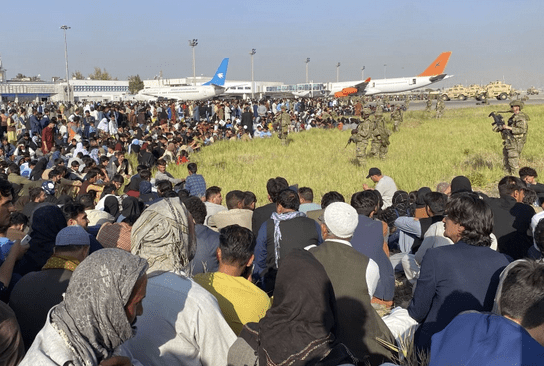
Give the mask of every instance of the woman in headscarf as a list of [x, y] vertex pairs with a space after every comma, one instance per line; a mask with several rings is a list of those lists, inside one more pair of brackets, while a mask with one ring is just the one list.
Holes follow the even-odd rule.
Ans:
[[120, 214], [117, 220], [118, 223], [123, 221], [125, 218], [132, 217], [139, 217], [141, 213], [140, 201], [134, 197], [128, 196], [123, 199], [122, 204], [122, 209]]
[[29, 177], [30, 180], [35, 181], [40, 180], [44, 171], [45, 171], [47, 164], [47, 159], [45, 158], [41, 158], [36, 164], [36, 165], [32, 170]]
[[30, 247], [24, 256], [17, 264], [14, 271], [22, 276], [33, 271], [40, 271], [50, 257], [53, 253], [53, 249], [58, 232], [67, 226], [67, 221], [61, 209], [55, 205], [46, 205], [37, 208], [33, 213], [31, 218]]
[[214, 296], [192, 280], [185, 274], [196, 251], [196, 239], [193, 219], [177, 197], [163, 199], [145, 210], [131, 230], [132, 253], [148, 260], [150, 266], [148, 272], [149, 279], [147, 296], [144, 302], [144, 308], [154, 309], [138, 319], [138, 335], [126, 344], [134, 356], [146, 365], [226, 365], [227, 352], [236, 337], [224, 318]]
[[120, 213], [119, 206], [119, 201], [116, 196], [112, 195], [106, 197], [104, 203], [104, 211], [105, 211], [110, 214], [115, 218], [117, 219], [118, 218]]
[[76, 147], [72, 155], [74, 157], [76, 157], [80, 151], [84, 155], [89, 155], [88, 151], [85, 149], [82, 142], [78, 142], [76, 145]]
[[284, 258], [277, 274], [273, 305], [259, 323], [249, 323], [245, 325], [239, 337], [229, 351], [228, 364], [233, 366], [252, 365], [268, 366], [288, 364], [293, 366], [302, 365], [336, 366], [342, 364], [354, 364], [358, 362], [345, 345], [335, 340], [336, 313], [336, 301], [332, 285], [322, 265], [311, 253], [301, 249], [294, 250]]
[[141, 303], [146, 293], [147, 280], [146, 271], [148, 266], [145, 260], [119, 249], [103, 249], [92, 254], [78, 265], [72, 276], [63, 301], [50, 311], [45, 325], [40, 332], [20, 365], [71, 365], [78, 366], [99, 365], [103, 361], [109, 360], [112, 365], [130, 364], [141, 365], [138, 361], [131, 359], [130, 354], [122, 347], [123, 343], [135, 335], [134, 323], [137, 315], [141, 315], [143, 311]]

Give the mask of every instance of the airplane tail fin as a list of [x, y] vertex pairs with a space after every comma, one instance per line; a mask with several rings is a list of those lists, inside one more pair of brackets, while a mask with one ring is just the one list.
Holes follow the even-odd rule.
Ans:
[[226, 78], [227, 70], [228, 66], [229, 58], [225, 58], [221, 63], [214, 76], [211, 80], [201, 85], [207, 85], [224, 86]]
[[450, 51], [448, 52], [444, 52], [439, 55], [436, 60], [433, 61], [424, 72], [418, 75], [418, 77], [432, 76], [439, 75], [443, 73], [446, 67], [452, 52]]

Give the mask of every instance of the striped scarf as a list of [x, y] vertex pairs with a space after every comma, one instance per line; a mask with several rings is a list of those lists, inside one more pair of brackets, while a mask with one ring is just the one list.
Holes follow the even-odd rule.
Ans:
[[275, 263], [277, 269], [280, 257], [280, 241], [282, 237], [280, 229], [280, 225], [281, 221], [285, 221], [293, 219], [297, 217], [306, 217], [305, 213], [297, 211], [288, 212], [280, 214], [275, 212], [271, 215], [271, 219], [273, 219], [274, 223], [274, 241], [275, 259]]

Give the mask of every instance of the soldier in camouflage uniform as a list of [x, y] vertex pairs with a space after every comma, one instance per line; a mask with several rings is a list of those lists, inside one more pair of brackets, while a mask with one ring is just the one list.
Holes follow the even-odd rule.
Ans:
[[[509, 112], [513, 113], [509, 119], [507, 125], [500, 127], [496, 125], [493, 126], [493, 132], [500, 132], [503, 140], [503, 160], [504, 170], [508, 173], [512, 175], [517, 173], [519, 166], [519, 158], [527, 138], [529, 116], [525, 113], [521, 111], [524, 105], [523, 102], [517, 100], [510, 103], [511, 109]], [[501, 114], [506, 112], [497, 112]]]
[[436, 118], [441, 118], [444, 110], [445, 108], [444, 100], [439, 96], [437, 97], [436, 110]]
[[430, 94], [429, 94], [427, 98], [426, 107], [425, 112], [429, 112], [429, 113], [431, 112], [432, 102], [432, 98]]
[[281, 112], [275, 117], [275, 121], [280, 123], [280, 128], [281, 128], [278, 136], [281, 140], [283, 146], [289, 145], [288, 144], [288, 140], [287, 140], [289, 128], [291, 121], [289, 113], [286, 110], [286, 106], [282, 104], [281, 108]]
[[391, 133], [389, 129], [387, 128], [385, 119], [382, 112], [381, 108], [377, 108], [376, 112], [374, 116], [374, 124], [372, 134], [373, 137], [371, 146], [370, 155], [372, 157], [378, 156], [381, 159], [385, 159], [388, 149], [389, 143], [389, 137]]
[[395, 109], [391, 114], [391, 119], [393, 123], [393, 132], [398, 132], [400, 126], [403, 121], [403, 115], [400, 104], [399, 106], [398, 104]]
[[362, 111], [362, 120], [356, 129], [352, 130], [352, 135], [349, 140], [356, 143], [356, 158], [357, 162], [361, 167], [365, 164], [366, 155], [366, 151], [368, 146], [369, 140], [372, 136], [372, 132], [371, 127], [373, 123], [370, 118], [372, 113], [370, 108], [365, 107]]

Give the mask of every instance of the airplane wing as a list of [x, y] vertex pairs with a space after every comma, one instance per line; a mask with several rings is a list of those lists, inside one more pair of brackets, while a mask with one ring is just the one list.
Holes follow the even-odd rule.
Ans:
[[367, 79], [360, 83], [354, 85], [350, 87], [345, 88], [340, 91], [335, 93], [334, 96], [337, 98], [347, 96], [353, 94], [359, 95], [360, 94], [364, 94], [364, 91], [369, 83], [370, 83], [371, 78], [367, 78]]

